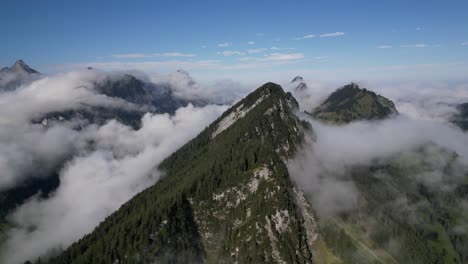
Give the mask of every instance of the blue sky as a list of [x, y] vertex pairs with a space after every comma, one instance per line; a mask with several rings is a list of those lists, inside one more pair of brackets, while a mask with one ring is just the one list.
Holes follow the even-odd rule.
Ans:
[[53, 72], [82, 67], [89, 65], [107, 69], [138, 69], [150, 72], [166, 73], [181, 68], [202, 79], [230, 78], [251, 81], [257, 78], [263, 80], [275, 80], [301, 74], [310, 79], [401, 79], [416, 80], [428, 78], [453, 80], [468, 78], [468, 1], [332, 1], [218, 1], [6, 1], [0, 10], [0, 27], [3, 37], [0, 43], [0, 66], [11, 65], [18, 57], [43, 72]]

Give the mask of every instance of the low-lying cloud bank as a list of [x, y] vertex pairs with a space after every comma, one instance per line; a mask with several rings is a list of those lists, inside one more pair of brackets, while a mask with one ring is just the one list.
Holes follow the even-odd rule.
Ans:
[[[253, 89], [228, 80], [220, 81], [210, 85], [197, 84], [186, 72], [179, 71], [169, 75], [156, 75], [148, 76], [140, 72], [130, 72], [135, 76], [158, 87], [169, 87], [176, 98], [205, 103], [203, 107], [195, 107], [190, 104], [177, 110], [174, 115], [146, 113], [142, 119], [142, 126], [138, 131], [113, 120], [101, 126], [94, 124], [76, 130], [77, 119], [53, 123], [46, 126], [30, 123], [32, 119], [42, 117], [45, 113], [79, 109], [84, 106], [96, 106], [114, 109], [143, 109], [139, 105], [114, 97], [110, 97], [96, 91], [95, 85], [107, 78], [119, 78], [123, 72], [104, 72], [96, 70], [84, 70], [48, 76], [23, 84], [14, 91], [0, 93], [0, 168], [2, 175], [0, 182], [0, 191], [14, 187], [29, 177], [47, 177], [53, 171], [60, 170], [60, 187], [47, 198], [33, 197], [8, 216], [14, 227], [6, 232], [6, 242], [2, 245], [0, 263], [17, 263], [53, 253], [66, 247], [90, 231], [101, 221], [134, 195], [157, 181], [162, 175], [154, 168], [159, 162], [196, 135], [225, 111], [227, 106]], [[395, 101], [398, 110], [402, 113], [400, 117], [379, 122], [358, 122], [340, 127], [325, 125], [310, 119], [318, 139], [309, 145], [290, 166], [291, 175], [313, 198], [320, 213], [331, 214], [352, 208], [358, 197], [357, 189], [345, 175], [350, 166], [372, 163], [375, 159], [385, 159], [423, 143], [431, 142], [443, 147], [456, 151], [462, 164], [468, 165], [468, 135], [446, 122], [445, 117], [454, 111], [454, 104], [468, 98], [466, 86], [452, 87], [452, 92], [435, 88], [427, 90], [417, 86], [390, 89], [383, 85], [375, 88], [369, 84], [368, 88], [384, 95]], [[308, 82], [309, 90], [304, 94], [294, 94], [304, 110], [309, 110], [316, 106], [338, 86], [323, 84], [319, 82]]]
[[[415, 179], [442, 189], [445, 173], [444, 168], [452, 157], [454, 151], [458, 171], [454, 177], [464, 177], [468, 170], [468, 134], [448, 121], [456, 111], [456, 105], [468, 101], [468, 87], [464, 84], [433, 83], [429, 84], [411, 83], [401, 84], [378, 84], [374, 86], [367, 84], [360, 85], [385, 96], [394, 101], [400, 115], [396, 117], [380, 121], [360, 121], [340, 126], [322, 123], [301, 112], [299, 117], [311, 122], [315, 134], [310, 136], [309, 142], [288, 166], [292, 177], [312, 199], [319, 215], [328, 216], [355, 208], [360, 195], [350, 176], [350, 171], [354, 168], [390, 163], [398, 163], [402, 161], [401, 157], [405, 156], [411, 162], [421, 162], [417, 165], [425, 170], [424, 175], [414, 175]], [[297, 97], [302, 110], [310, 111], [319, 105], [332, 92], [339, 87], [312, 81], [306, 81], [308, 89], [294, 92], [294, 83], [286, 86]]]
[[50, 251], [63, 249], [93, 229], [97, 224], [114, 211], [122, 204], [133, 196], [159, 179], [162, 174], [153, 168], [167, 156], [193, 137], [223, 112], [227, 107], [210, 105], [202, 108], [197, 108], [190, 106], [178, 109], [175, 116], [146, 114], [143, 119], [143, 127], [137, 131], [113, 121], [101, 127], [93, 126], [82, 132], [84, 139], [96, 141], [95, 150], [85, 151], [75, 156], [65, 165], [60, 174], [60, 186], [48, 199], [32, 198], [11, 215], [10, 221], [16, 226], [7, 233], [8, 239], [3, 248], [3, 252], [8, 252], [3, 260], [7, 263], [15, 263], [40, 256]]
[[[315, 133], [316, 141], [311, 140], [289, 165], [289, 169], [293, 180], [297, 182], [312, 199], [319, 214], [328, 215], [345, 211], [353, 208], [356, 204], [359, 194], [350, 177], [350, 170], [359, 166], [369, 166], [383, 164], [402, 155], [409, 155], [414, 152], [420, 147], [427, 144], [451, 151], [455, 151], [458, 155], [457, 159], [462, 171], [468, 171], [468, 134], [449, 124], [435, 121], [416, 120], [403, 115], [392, 119], [372, 122], [363, 121], [341, 126], [326, 125], [304, 115], [300, 116], [311, 123]], [[430, 165], [421, 163], [421, 165], [429, 166], [427, 175], [420, 179], [441, 186], [443, 171], [440, 164], [446, 164], [447, 153], [438, 149], [427, 148], [419, 155]]]
[[[142, 127], [137, 130], [111, 119], [102, 126], [91, 124], [76, 129], [78, 120], [65, 120], [58, 122], [49, 122], [47, 126], [30, 122], [48, 113], [79, 109], [83, 107], [94, 106], [115, 109], [141, 109], [140, 105], [133, 104], [120, 98], [110, 97], [97, 92], [95, 88], [96, 84], [107, 78], [118, 78], [124, 73], [108, 73], [95, 70], [85, 70], [44, 77], [18, 87], [14, 90], [0, 93], [0, 168], [2, 175], [0, 182], [0, 191], [10, 189], [32, 177], [48, 177], [55, 171], [59, 170], [60, 184], [57, 189], [46, 198], [42, 198], [38, 195], [32, 197], [7, 217], [13, 227], [6, 231], [0, 254], [2, 263], [20, 263], [61, 250], [91, 231], [101, 221], [137, 193], [151, 185], [161, 177], [161, 172], [156, 170], [157, 164], [200, 132], [226, 110], [227, 106], [222, 104], [236, 99], [234, 93], [222, 98], [222, 102], [216, 102], [219, 98], [211, 97], [208, 92], [197, 98], [209, 102], [202, 107], [196, 107], [191, 104], [177, 109], [174, 115], [147, 113], [141, 119]], [[161, 85], [169, 86], [177, 97], [195, 98], [195, 94], [190, 92], [191, 87], [174, 87], [177, 76], [170, 82], [163, 80], [154, 83], [154, 87]], [[137, 76], [143, 80], [151, 82], [149, 76]], [[191, 81], [200, 90], [205, 88]]]

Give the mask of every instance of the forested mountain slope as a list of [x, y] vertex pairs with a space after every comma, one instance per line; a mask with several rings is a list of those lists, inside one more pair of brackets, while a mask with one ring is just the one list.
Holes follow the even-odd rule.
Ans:
[[136, 196], [111, 215], [91, 233], [49, 263], [181, 263], [194, 262], [217, 263], [230, 262], [251, 263], [312, 263], [312, 255], [313, 224], [307, 227], [300, 207], [305, 208], [306, 201], [298, 199], [300, 195], [294, 190], [284, 161], [292, 156], [300, 146], [305, 129], [311, 129], [308, 125], [299, 121], [293, 113], [298, 103], [277, 85], [269, 83], [261, 87], [231, 108], [198, 136], [164, 161], [158, 168], [168, 173], [164, 179]]

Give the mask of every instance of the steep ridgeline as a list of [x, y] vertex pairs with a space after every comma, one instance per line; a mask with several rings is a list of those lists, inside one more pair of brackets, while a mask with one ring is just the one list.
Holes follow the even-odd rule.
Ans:
[[335, 91], [319, 106], [312, 111], [311, 115], [318, 119], [328, 122], [341, 124], [357, 120], [374, 120], [383, 119], [393, 114], [397, 114], [398, 113], [393, 102], [388, 99], [369, 90], [359, 88], [358, 84], [351, 83]]
[[455, 124], [465, 131], [467, 131], [468, 129], [468, 102], [466, 103], [464, 103], [457, 106], [457, 110], [460, 111], [452, 117], [451, 122]]
[[160, 164], [159, 169], [166, 172], [166, 176], [153, 186], [138, 194], [105, 220], [91, 233], [67, 249], [64, 253], [50, 261], [50, 263], [245, 263], [311, 263], [314, 249], [310, 246], [316, 237], [314, 233], [315, 223], [311, 217], [310, 207], [300, 193], [294, 190], [284, 161], [292, 157], [304, 139], [304, 133], [311, 129], [309, 124], [298, 119], [293, 112], [297, 107], [295, 99], [275, 84], [267, 83], [236, 104], [196, 137]]

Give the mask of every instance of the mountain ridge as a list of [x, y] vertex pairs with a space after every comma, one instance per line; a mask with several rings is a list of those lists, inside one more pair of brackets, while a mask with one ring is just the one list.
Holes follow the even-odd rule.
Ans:
[[[314, 131], [309, 122], [297, 118], [298, 104], [294, 97], [275, 84], [267, 83], [248, 95], [230, 108], [198, 135], [154, 168], [166, 173], [159, 182], [136, 195], [98, 225], [92, 232], [70, 246], [61, 254], [46, 261], [50, 263], [287, 263], [467, 263], [468, 255], [464, 250], [468, 244], [468, 235], [451, 230], [453, 226], [466, 224], [467, 214], [462, 210], [467, 188], [468, 176], [464, 167], [459, 163], [457, 154], [430, 143], [369, 164], [349, 167], [341, 179], [354, 185], [358, 193], [356, 206], [344, 212], [329, 216], [319, 215], [314, 209], [314, 199], [302, 192], [300, 185], [292, 180], [287, 164], [314, 138]], [[440, 173], [442, 188], [424, 178]], [[435, 166], [430, 163], [435, 157], [439, 161]], [[333, 175], [323, 175], [324, 179], [332, 179]]]
[[[304, 126], [295, 116], [292, 109], [297, 103], [276, 84], [267, 83], [240, 101], [196, 137], [162, 162], [159, 166], [167, 175], [157, 183], [133, 198], [98, 226], [94, 232], [77, 242], [61, 256], [51, 260], [51, 263], [88, 263], [93, 262], [108, 263], [116, 261], [132, 262], [137, 261], [164, 261], [167, 256], [176, 263], [181, 263], [174, 256], [175, 251], [187, 256], [194, 262], [218, 263], [223, 260], [236, 259], [241, 262], [295, 262], [306, 263], [312, 260], [311, 249], [308, 245], [302, 218], [298, 211], [284, 159], [290, 158], [301, 143]], [[116, 223], [136, 228], [134, 220], [124, 216], [135, 212], [145, 212], [141, 215], [134, 218], [149, 230], [144, 232], [137, 231], [138, 235], [155, 234], [151, 237], [142, 239], [144, 247], [139, 249], [133, 247], [139, 244], [138, 240], [121, 244], [128, 235], [118, 236]], [[105, 241], [107, 237], [117, 239], [116, 245], [125, 245], [121, 252], [127, 252], [126, 257], [119, 252], [113, 257], [104, 252], [112, 253], [111, 246], [99, 250], [94, 246], [92, 251], [89, 245], [97, 245], [98, 241]], [[213, 136], [224, 119], [245, 108], [250, 109], [243, 117]], [[188, 227], [189, 221], [195, 221], [198, 230], [178, 229], [184, 226]], [[244, 237], [247, 244], [241, 244], [236, 234]], [[150, 221], [149, 215], [155, 216], [161, 220]], [[262, 203], [263, 195], [268, 195], [269, 199]], [[88, 250], [83, 248], [84, 243], [88, 244]], [[173, 241], [171, 237], [183, 239]], [[166, 230], [162, 235], [160, 228]]]

